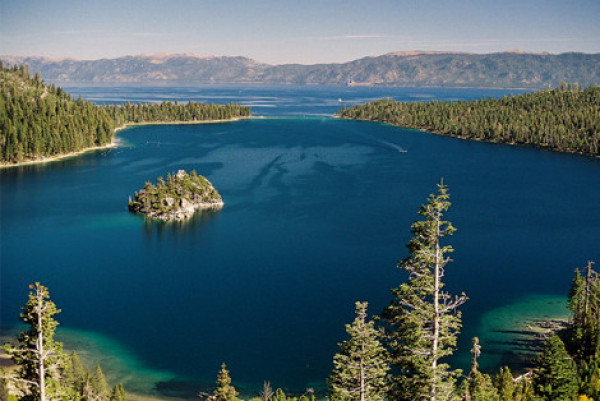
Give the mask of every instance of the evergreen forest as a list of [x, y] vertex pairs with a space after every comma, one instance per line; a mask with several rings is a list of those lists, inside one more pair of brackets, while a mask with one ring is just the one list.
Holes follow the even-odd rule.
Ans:
[[471, 101], [449, 102], [436, 101], [430, 102], [400, 102], [389, 99], [385, 99], [340, 110], [337, 116], [350, 119], [375, 121], [405, 127], [420, 129], [432, 132], [461, 138], [503, 143], [529, 145], [556, 151], [570, 152], [596, 156], [600, 156], [600, 87], [596, 86], [582, 89], [576, 84], [563, 83], [556, 89], [504, 97], [500, 99], [484, 99]]
[[223, 204], [221, 196], [208, 179], [193, 170], [188, 174], [184, 170], [180, 170], [174, 175], [169, 173], [166, 180], [162, 177], [158, 177], [156, 185], [146, 181], [144, 188], [135, 193], [135, 199], [129, 201], [128, 206], [130, 211], [146, 215], [153, 218], [165, 220], [176, 219], [179, 214], [189, 218], [195, 208], [220, 208]]
[[[447, 364], [447, 357], [454, 353], [462, 322], [460, 308], [469, 298], [464, 294], [452, 295], [444, 289], [444, 277], [451, 272], [450, 254], [454, 251], [447, 239], [457, 230], [444, 216], [451, 205], [448, 187], [440, 183], [436, 192], [430, 195], [418, 212], [419, 217], [411, 226], [412, 238], [407, 245], [407, 256], [398, 263], [398, 268], [408, 273], [408, 279], [392, 289], [392, 300], [379, 316], [368, 316], [368, 302], [356, 302], [354, 322], [346, 325], [347, 338], [339, 343], [339, 351], [333, 358], [333, 369], [327, 381], [328, 392], [317, 395], [311, 388], [301, 395], [289, 395], [280, 389], [274, 390], [266, 380], [262, 389], [251, 401], [312, 401], [325, 398], [333, 401], [600, 401], [600, 275], [590, 261], [581, 269], [576, 269], [571, 283], [567, 304], [571, 314], [564, 327], [550, 330], [541, 341], [538, 355], [525, 372], [512, 372], [507, 366], [494, 373], [479, 371], [479, 361], [485, 353], [477, 337], [472, 339], [472, 362], [468, 373]], [[54, 339], [57, 323], [54, 317], [59, 311], [50, 299], [48, 289], [39, 283], [31, 285], [28, 299], [20, 319], [30, 327], [11, 343], [5, 345], [5, 352], [12, 358], [13, 366], [0, 372], [0, 394], [3, 400], [16, 401], [78, 401], [83, 400], [120, 401], [128, 398], [122, 385], [109, 386], [100, 367], [92, 372], [86, 370], [75, 353], [65, 354], [61, 343]], [[222, 364], [214, 388], [197, 393], [200, 398], [212, 401], [240, 401], [239, 392], [235, 387], [227, 365]]]
[[250, 116], [250, 108], [237, 104], [218, 105], [193, 102], [183, 104], [164, 102], [157, 104], [133, 104], [100, 106], [80, 98], [75, 99], [59, 87], [45, 84], [38, 73], [31, 77], [27, 65], [4, 67], [0, 62], [0, 164], [10, 164], [47, 157], [57, 156], [90, 148], [104, 146], [111, 142], [116, 128], [132, 124], [160, 122], [177, 122], [221, 120]]

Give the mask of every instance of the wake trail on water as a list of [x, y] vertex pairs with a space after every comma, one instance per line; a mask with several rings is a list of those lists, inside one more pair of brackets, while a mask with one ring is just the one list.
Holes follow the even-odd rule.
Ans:
[[383, 145], [382, 147], [393, 149], [401, 153], [406, 153], [409, 151], [404, 148], [394, 143], [365, 134], [362, 133], [357, 131], [352, 132], [357, 136], [363, 138], [368, 139], [370, 143], [371, 142], [374, 142], [378, 144]]
[[390, 142], [378, 139], [376, 141], [380, 143], [396, 150], [399, 152], [403, 153], [407, 153], [407, 150], [402, 147]]

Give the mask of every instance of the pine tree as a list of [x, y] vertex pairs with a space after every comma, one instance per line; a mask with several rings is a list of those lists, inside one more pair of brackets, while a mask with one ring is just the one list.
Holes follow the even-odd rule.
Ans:
[[217, 379], [217, 386], [214, 391], [212, 395], [207, 398], [211, 401], [242, 401], [236, 396], [239, 394], [235, 388], [231, 383], [231, 379], [225, 363], [223, 363]]
[[118, 384], [113, 387], [110, 398], [110, 401], [126, 401], [127, 397], [126, 392], [123, 385], [122, 384]]
[[29, 330], [22, 332], [18, 337], [18, 346], [6, 344], [5, 349], [17, 366], [14, 376], [9, 379], [15, 389], [15, 393], [22, 401], [51, 401], [60, 399], [67, 394], [68, 390], [61, 385], [60, 369], [63, 356], [62, 351], [62, 344], [54, 341], [54, 335], [58, 323], [53, 316], [61, 312], [50, 299], [49, 290], [38, 282], [29, 286], [30, 290], [28, 301], [24, 307], [21, 316], [21, 320], [30, 326]]
[[565, 401], [570, 400], [577, 395], [579, 386], [577, 373], [575, 364], [573, 360], [566, 351], [563, 341], [554, 332], [545, 342], [544, 347], [537, 363], [539, 371], [535, 374], [533, 382], [535, 392], [545, 400], [552, 401]]
[[94, 398], [100, 401], [108, 401], [110, 397], [111, 392], [103, 371], [99, 365], [97, 365], [94, 374], [90, 379], [90, 385], [92, 393], [94, 396]]
[[352, 401], [356, 400], [365, 401], [374, 401], [383, 400], [388, 389], [386, 377], [389, 370], [388, 357], [386, 352], [378, 338], [378, 334], [373, 321], [367, 321], [367, 302], [356, 302], [356, 317], [352, 324], [346, 325], [346, 330], [350, 338], [340, 344], [340, 352], [334, 356], [334, 369], [330, 377], [329, 382], [331, 393], [330, 399], [338, 401]]
[[83, 387], [85, 383], [87, 373], [79, 356], [74, 350], [69, 356], [65, 357], [63, 367], [63, 382], [65, 386], [70, 388], [74, 390], [77, 394], [82, 395]]
[[508, 367], [501, 367], [498, 374], [496, 375], [495, 380], [496, 387], [498, 391], [500, 401], [513, 401], [514, 391], [514, 379], [512, 373]]
[[570, 290], [568, 300], [568, 306], [572, 313], [572, 318], [569, 328], [569, 333], [566, 344], [577, 362], [586, 362], [595, 357], [597, 357], [598, 349], [600, 349], [600, 319], [600, 275], [593, 268], [593, 262], [589, 261], [586, 267], [585, 275], [582, 275], [580, 271], [576, 269]]
[[468, 378], [464, 381], [462, 386], [463, 400], [470, 401], [499, 401], [498, 393], [492, 382], [491, 376], [481, 373], [478, 369], [479, 365], [477, 360], [481, 354], [481, 346], [477, 337], [473, 337], [473, 346], [471, 350], [472, 358], [472, 366]]
[[280, 388], [279, 388], [277, 389], [276, 389], [275, 393], [272, 398], [271, 401], [288, 401], [288, 398], [284, 391]]
[[438, 186], [438, 195], [430, 195], [427, 203], [420, 208], [419, 215], [423, 216], [423, 220], [417, 221], [411, 226], [414, 237], [408, 244], [409, 256], [399, 263], [398, 267], [409, 273], [408, 282], [402, 284], [392, 291], [394, 298], [390, 305], [385, 309], [382, 316], [386, 325], [388, 344], [391, 350], [393, 363], [399, 374], [394, 381], [393, 398], [397, 400], [423, 400], [438, 401], [450, 399], [454, 389], [455, 378], [460, 372], [450, 370], [448, 364], [440, 363], [441, 359], [452, 354], [456, 345], [457, 337], [461, 324], [461, 316], [457, 308], [465, 302], [467, 298], [464, 294], [455, 298], [443, 290], [444, 285], [442, 281], [446, 266], [451, 259], [445, 255], [453, 251], [452, 246], [443, 246], [440, 242], [443, 238], [453, 233], [455, 229], [450, 222], [443, 219], [443, 214], [450, 206], [448, 190], [442, 181]]
[[520, 380], [516, 380], [515, 387], [514, 395], [513, 397], [514, 401], [540, 401], [540, 399], [535, 396], [532, 381], [530, 377], [525, 375], [520, 377]]
[[493, 384], [491, 377], [487, 374], [482, 373], [477, 370], [469, 379], [469, 388], [471, 396], [471, 401], [497, 401], [500, 399], [497, 391]]

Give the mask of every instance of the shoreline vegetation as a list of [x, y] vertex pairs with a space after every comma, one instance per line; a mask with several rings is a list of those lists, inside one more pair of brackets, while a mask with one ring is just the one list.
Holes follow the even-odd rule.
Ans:
[[384, 99], [340, 110], [336, 116], [342, 118], [378, 122], [464, 139], [521, 146], [531, 146], [536, 148], [595, 157], [600, 157], [600, 87], [596, 86], [582, 89], [576, 84], [563, 84], [556, 89], [504, 97], [500, 99], [486, 99], [471, 101], [449, 102], [434, 101], [425, 103], [417, 102], [401, 102], [390, 99]]
[[[600, 400], [600, 275], [589, 260], [585, 268], [575, 270], [566, 304], [570, 314], [567, 324], [557, 321], [530, 322], [532, 332], [548, 330], [540, 339], [542, 343], [530, 371], [516, 377], [509, 367], [504, 366], [495, 374], [482, 373], [479, 369], [482, 347], [478, 337], [473, 338], [471, 368], [468, 373], [453, 368], [444, 361], [455, 352], [463, 318], [459, 309], [468, 298], [464, 293], [453, 296], [444, 290], [443, 278], [451, 259], [444, 256], [454, 250], [444, 239], [456, 230], [444, 217], [451, 204], [447, 187], [439, 183], [437, 193], [431, 194], [419, 210], [420, 218], [410, 226], [414, 236], [407, 244], [408, 256], [399, 262], [398, 267], [409, 273], [408, 278], [391, 291], [393, 298], [378, 319], [367, 313], [368, 302], [356, 302], [356, 316], [354, 321], [346, 326], [347, 338], [338, 344], [340, 349], [333, 357], [334, 367], [327, 381], [328, 391], [321, 393], [310, 387], [300, 396], [291, 396], [280, 389], [274, 390], [266, 380], [259, 397], [254, 396], [251, 401], [316, 401], [325, 395], [329, 401], [387, 400], [402, 401], [429, 400], [492, 401], [539, 401], [572, 400], [589, 401]], [[65, 354], [62, 342], [54, 340], [58, 323], [53, 317], [61, 312], [50, 299], [48, 289], [39, 283], [31, 284], [28, 300], [20, 317], [29, 329], [4, 346], [4, 351], [14, 362], [13, 368], [0, 370], [0, 398], [10, 401], [29, 399], [48, 401], [55, 399], [93, 399], [99, 401], [124, 401], [128, 399], [124, 385], [118, 382], [111, 388], [100, 366], [93, 371], [87, 371], [77, 353]], [[233, 385], [229, 371], [224, 362], [213, 386], [191, 390], [196, 394], [182, 395], [187, 398], [198, 395], [209, 400], [241, 401], [240, 393]]]
[[0, 62], [0, 167], [47, 162], [113, 146], [115, 133], [128, 126], [146, 124], [172, 124], [232, 121], [251, 116], [250, 108], [236, 103], [224, 104], [209, 104], [190, 101], [184, 104], [164, 101], [159, 104], [126, 103], [121, 105], [97, 105], [80, 97], [76, 100], [61, 88], [45, 84], [38, 73], [32, 78], [26, 65], [5, 68]]
[[188, 121], [184, 120], [178, 121], [158, 121], [150, 122], [128, 123], [115, 128], [113, 132], [112, 140], [109, 144], [95, 146], [68, 153], [44, 157], [37, 159], [26, 160], [14, 163], [0, 162], [0, 169], [50, 163], [79, 156], [88, 153], [116, 148], [122, 146], [123, 142], [115, 135], [122, 131], [140, 126], [161, 125], [185, 125], [208, 124], [213, 124], [235, 122], [239, 121], [260, 118], [256, 116], [248, 116], [246, 117], [235, 117], [227, 119], [215, 120], [202, 120]]
[[224, 203], [220, 195], [209, 180], [192, 170], [189, 174], [185, 170], [180, 170], [175, 174], [168, 174], [166, 180], [162, 177], [158, 177], [156, 186], [148, 181], [140, 191], [135, 192], [134, 199], [129, 199], [128, 207], [131, 212], [143, 215], [151, 219], [165, 221], [181, 221], [186, 220], [193, 216], [196, 211], [203, 210], [218, 210], [222, 208]]

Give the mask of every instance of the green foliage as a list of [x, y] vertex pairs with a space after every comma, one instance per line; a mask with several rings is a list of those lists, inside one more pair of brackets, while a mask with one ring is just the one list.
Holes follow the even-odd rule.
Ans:
[[101, 368], [98, 365], [94, 374], [86, 371], [77, 353], [73, 352], [69, 355], [62, 354], [62, 343], [53, 340], [58, 323], [53, 317], [60, 312], [51, 300], [48, 289], [39, 283], [31, 284], [29, 297], [21, 315], [21, 320], [30, 325], [30, 329], [18, 335], [18, 345], [5, 344], [5, 349], [17, 368], [1, 374], [0, 382], [0, 399], [11, 401], [67, 401], [82, 400], [105, 401], [126, 401], [126, 395], [122, 385], [116, 386], [111, 393]]
[[514, 401], [514, 396], [515, 388], [513, 375], [508, 367], [501, 367], [498, 374], [495, 376], [494, 381], [499, 397], [499, 401]]
[[55, 330], [59, 323], [53, 317], [60, 312], [50, 298], [49, 290], [38, 282], [29, 286], [30, 291], [27, 302], [20, 317], [23, 322], [29, 325], [29, 329], [18, 336], [18, 345], [5, 344], [5, 349], [7, 353], [13, 360], [17, 367], [11, 379], [14, 389], [14, 394], [24, 401], [35, 400], [47, 401], [59, 398], [68, 393], [67, 389], [61, 383], [60, 369], [63, 359], [62, 344], [54, 341]]
[[565, 401], [573, 399], [577, 395], [579, 386], [576, 366], [574, 360], [568, 355], [563, 342], [556, 334], [552, 334], [545, 343], [544, 348], [537, 363], [538, 367], [538, 371], [534, 378], [534, 391], [545, 400], [552, 401]]
[[598, 360], [600, 356], [600, 275], [592, 268], [593, 263], [589, 261], [583, 274], [579, 269], [575, 270], [575, 275], [573, 279], [568, 299], [568, 306], [572, 313], [572, 320], [565, 337], [565, 344], [570, 352], [578, 363], [587, 362], [593, 359]]
[[469, 377], [462, 382], [459, 391], [462, 400], [469, 401], [498, 401], [500, 400], [497, 389], [495, 387], [490, 376], [477, 371], [470, 373]]
[[134, 104], [99, 106], [80, 98], [75, 100], [60, 88], [44, 84], [39, 76], [30, 77], [27, 66], [8, 68], [0, 67], [0, 163], [15, 163], [74, 152], [88, 148], [106, 145], [111, 142], [116, 127], [133, 123], [220, 120], [250, 116], [250, 108], [237, 104], [220, 105], [191, 102], [184, 105], [167, 102], [159, 104]]
[[94, 374], [90, 377], [89, 384], [88, 392], [92, 394], [94, 398], [97, 398], [103, 400], [108, 400], [110, 397], [111, 391], [104, 374], [100, 366], [96, 366]]
[[[274, 393], [270, 399], [269, 397], [269, 401], [316, 401], [316, 399], [312, 392], [310, 391], [298, 397], [294, 396], [287, 395], [282, 389], [278, 388]], [[262, 397], [261, 400], [265, 400]]]
[[442, 245], [440, 240], [456, 231], [451, 223], [443, 219], [443, 215], [450, 207], [449, 196], [447, 188], [443, 183], [438, 185], [438, 194], [430, 196], [427, 203], [420, 208], [419, 215], [423, 216], [423, 220], [416, 221], [411, 227], [414, 236], [408, 244], [409, 256], [400, 262], [398, 267], [408, 272], [408, 281], [391, 291], [394, 297], [382, 315], [386, 328], [392, 363], [399, 373], [394, 379], [393, 398], [399, 400], [444, 400], [449, 398], [454, 389], [455, 378], [461, 373], [457, 370], [452, 371], [446, 363], [441, 363], [441, 359], [452, 354], [456, 345], [457, 337], [461, 324], [461, 313], [456, 309], [466, 301], [466, 295], [455, 297], [444, 291], [442, 279], [445, 274], [445, 268], [450, 259], [447, 254], [453, 251], [452, 247]]
[[74, 390], [77, 394], [81, 395], [87, 380], [88, 374], [78, 354], [74, 350], [69, 356], [65, 357], [63, 364], [63, 383], [68, 387]]
[[345, 118], [376, 121], [401, 126], [421, 129], [462, 138], [516, 144], [528, 144], [559, 151], [582, 153], [596, 156], [600, 154], [600, 87], [590, 87], [582, 91], [576, 87], [568, 85], [561, 89], [531, 93], [499, 99], [486, 99], [473, 101], [451, 102], [399, 102], [387, 99], [345, 109], [339, 112], [340, 116]]
[[340, 352], [334, 356], [334, 369], [328, 382], [331, 392], [330, 400], [341, 401], [368, 400], [373, 401], [384, 400], [388, 388], [386, 375], [389, 370], [388, 357], [386, 352], [379, 340], [379, 336], [373, 321], [367, 321], [367, 302], [356, 302], [356, 317], [351, 325], [346, 325], [346, 330], [350, 338], [340, 344]]
[[[8, 380], [3, 378], [0, 378], [0, 400], [9, 401], [18, 401], [17, 397], [13, 395], [11, 395], [9, 391]], [[1, 369], [0, 373], [2, 373]]]
[[219, 193], [205, 177], [197, 174], [194, 169], [189, 175], [184, 170], [179, 170], [175, 176], [168, 174], [166, 182], [163, 177], [157, 177], [157, 185], [147, 182], [142, 190], [135, 193], [135, 199], [129, 201], [129, 209], [134, 212], [144, 214], [154, 218], [167, 220], [172, 219], [174, 214], [182, 211], [192, 205], [204, 204], [207, 207], [218, 207], [222, 206], [222, 199]]
[[529, 377], [523, 377], [515, 386], [515, 390], [513, 399], [516, 401], [540, 401], [539, 397], [534, 394], [534, 389], [532, 381]]
[[461, 384], [459, 391], [462, 399], [466, 401], [498, 401], [500, 400], [498, 392], [489, 375], [481, 373], [478, 369], [478, 362], [477, 360], [481, 354], [481, 346], [477, 337], [473, 337], [473, 346], [471, 350], [472, 358], [472, 367], [468, 377]]
[[159, 104], [137, 104], [127, 103], [123, 105], [109, 105], [103, 107], [113, 119], [118, 126], [125, 124], [132, 123], [173, 122], [186, 122], [220, 120], [225, 120], [251, 116], [250, 109], [237, 103], [233, 103], [224, 105], [214, 104], [206, 104], [195, 102], [189, 102], [185, 104], [181, 104], [170, 102], [163, 102]]
[[117, 385], [113, 387], [109, 401], [126, 401], [127, 397], [126, 392], [123, 385], [121, 384], [117, 384]]
[[38, 79], [29, 77], [28, 72], [24, 69], [12, 67], [0, 69], [0, 162], [10, 163], [78, 151], [85, 148], [104, 145], [110, 142], [115, 125], [108, 113], [102, 108], [91, 103], [80, 100], [75, 101], [67, 94], [53, 86], [42, 84]]
[[214, 391], [212, 395], [208, 397], [208, 401], [242, 401], [237, 397], [239, 393], [231, 383], [231, 379], [225, 363], [223, 363], [219, 372], [217, 380], [217, 386]]

